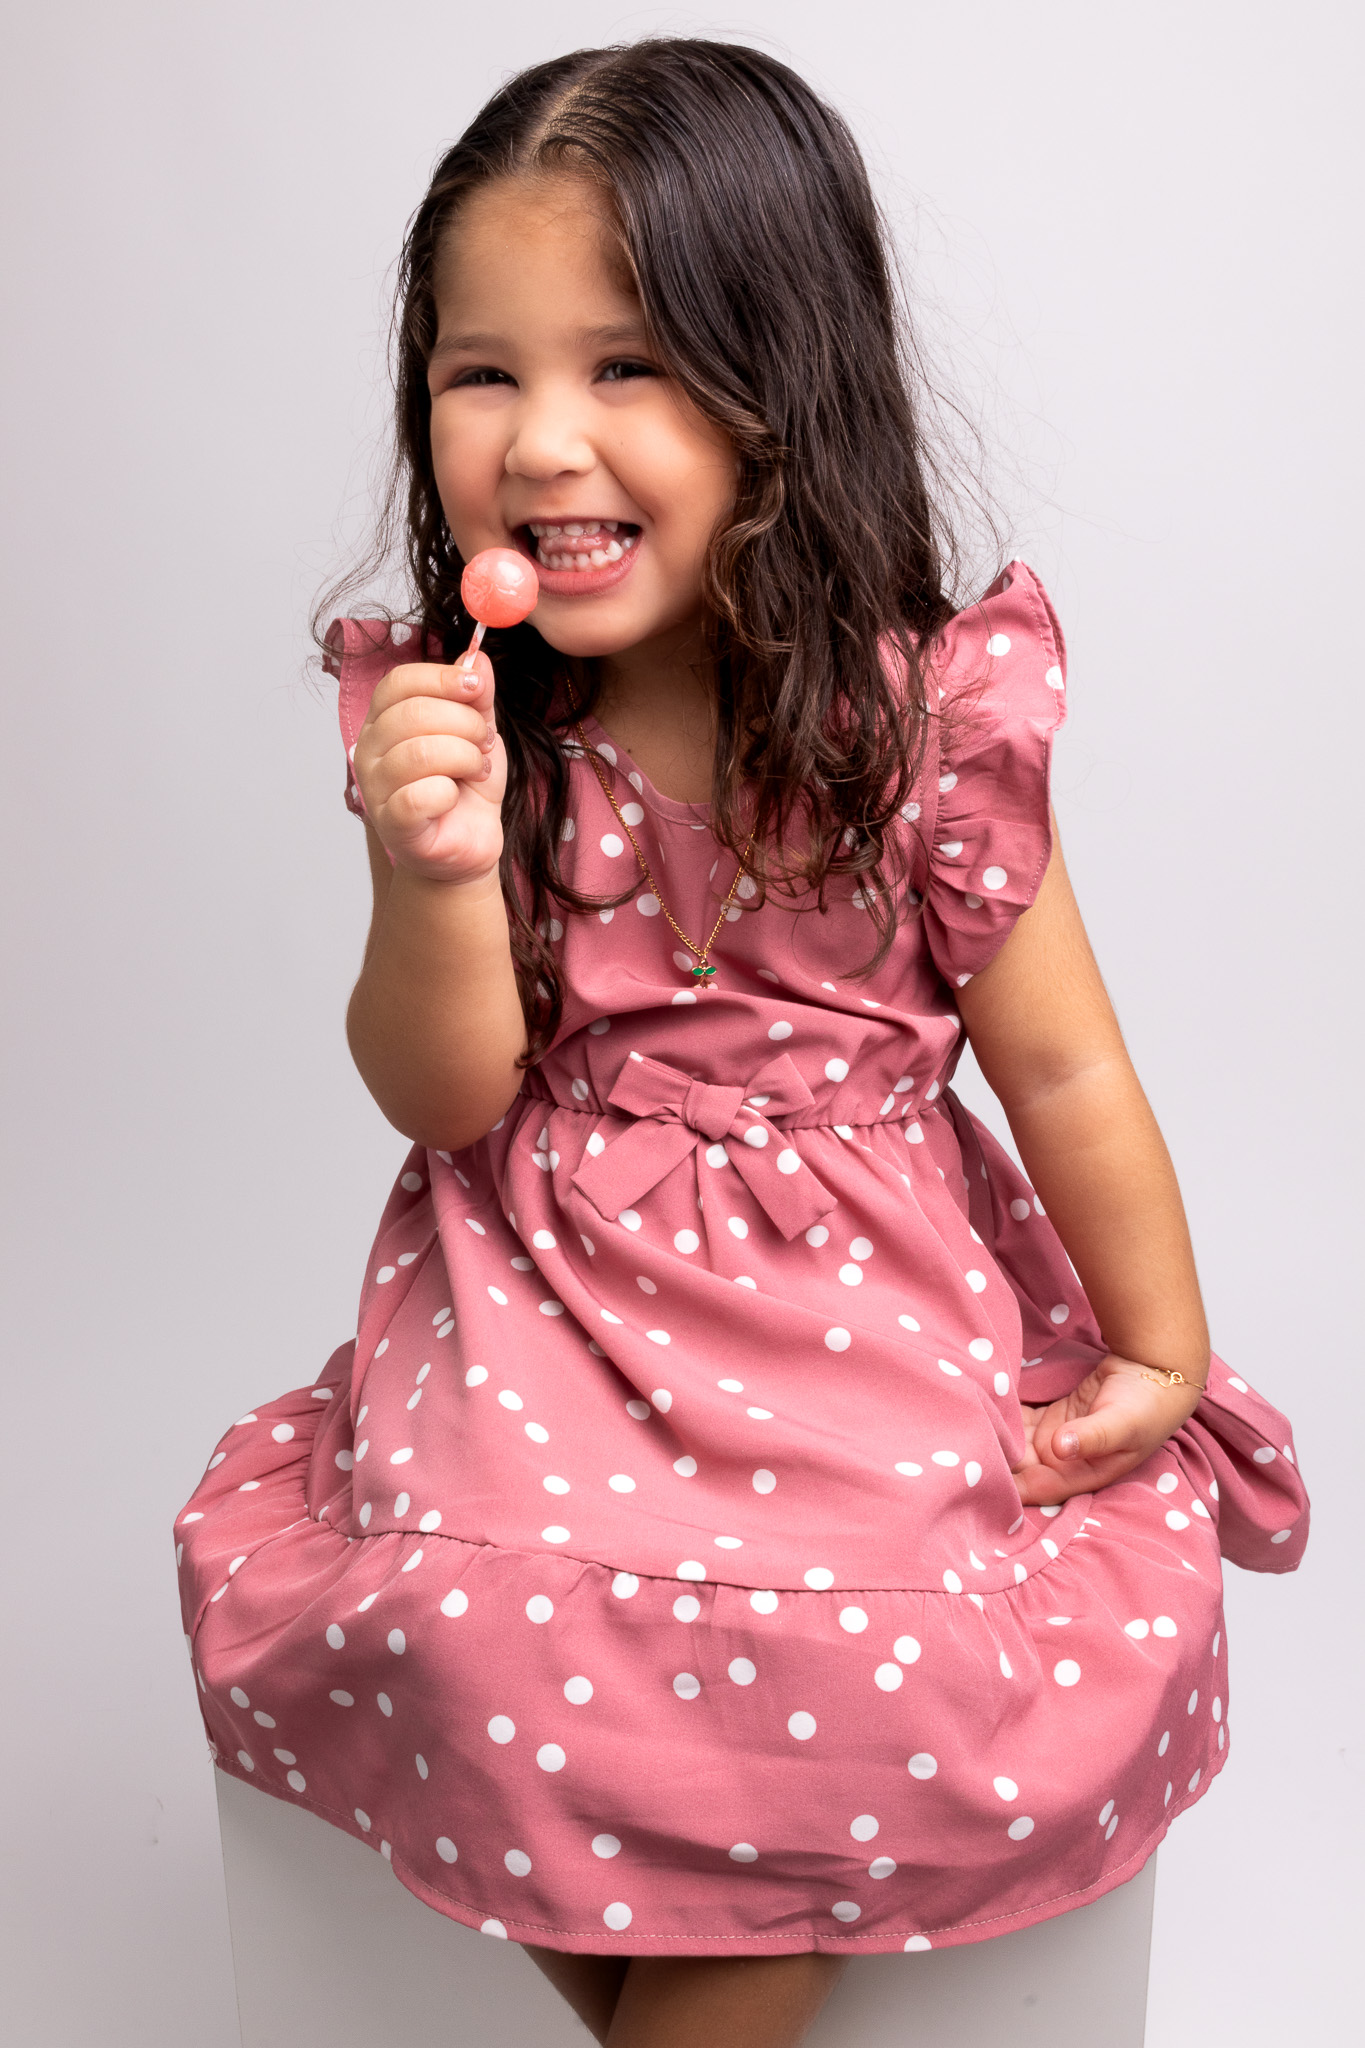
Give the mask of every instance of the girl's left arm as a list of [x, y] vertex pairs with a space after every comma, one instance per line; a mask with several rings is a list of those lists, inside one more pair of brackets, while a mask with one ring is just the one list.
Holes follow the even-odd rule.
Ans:
[[[959, 1009], [979, 1065], [1005, 1111], [1024, 1167], [1063, 1243], [1099, 1322], [1108, 1354], [1072, 1395], [1047, 1407], [1024, 1409], [1029, 1443], [1015, 1478], [1024, 1501], [1046, 1505], [1112, 1483], [1145, 1459], [1193, 1412], [1209, 1369], [1209, 1338], [1183, 1206], [1171, 1159], [1126, 1051], [1066, 874], [1053, 819], [1053, 852], [1037, 896], [989, 965], [958, 991]], [[1144, 1367], [1180, 1372], [1184, 1383], [1167, 1386], [1145, 1376]]]

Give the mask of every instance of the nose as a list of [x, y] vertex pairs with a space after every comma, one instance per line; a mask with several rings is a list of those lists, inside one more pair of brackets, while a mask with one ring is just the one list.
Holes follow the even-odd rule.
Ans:
[[548, 386], [524, 393], [517, 408], [512, 438], [504, 461], [507, 474], [541, 482], [565, 475], [582, 476], [596, 466], [597, 457], [572, 393], [560, 387]]

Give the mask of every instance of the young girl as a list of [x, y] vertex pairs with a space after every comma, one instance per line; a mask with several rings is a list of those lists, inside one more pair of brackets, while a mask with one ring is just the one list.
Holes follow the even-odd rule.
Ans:
[[[178, 1522], [184, 1606], [204, 1718], [220, 1766], [376, 1845], [411, 1891], [456, 1921], [522, 1942], [602, 2042], [775, 2048], [798, 2041], [846, 1957], [975, 1941], [1079, 1906], [1134, 1875], [1227, 1757], [1219, 1552], [1263, 1572], [1297, 1564], [1308, 1520], [1286, 1421], [1211, 1354], [1176, 1181], [1091, 957], [1048, 812], [1049, 751], [1065, 705], [1063, 636], [1039, 580], [1018, 560], [955, 612], [875, 207], [847, 130], [791, 71], [752, 49], [682, 39], [577, 53], [514, 78], [442, 161], [404, 248], [398, 333], [398, 430], [412, 587], [410, 618], [345, 620], [327, 638], [374, 887], [373, 923], [348, 1022], [356, 1064], [411, 1151], [382, 1216], [357, 1332], [318, 1379], [235, 1424]], [[488, 546], [517, 548], [538, 565], [536, 611], [467, 667], [461, 567]], [[967, 1038], [1009, 1116], [1028, 1181], [948, 1087]]]

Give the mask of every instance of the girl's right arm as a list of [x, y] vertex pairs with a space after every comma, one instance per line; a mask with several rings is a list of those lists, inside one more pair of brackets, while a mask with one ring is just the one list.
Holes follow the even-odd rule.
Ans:
[[485, 1134], [520, 1090], [526, 1031], [514, 974], [499, 872], [506, 756], [494, 729], [492, 669], [481, 655], [471, 671], [422, 663], [404, 664], [379, 683], [355, 748], [351, 767], [365, 807], [374, 906], [364, 963], [347, 1012], [348, 1039], [358, 1070], [385, 1116], [406, 1136], [432, 1149], [457, 1150]]

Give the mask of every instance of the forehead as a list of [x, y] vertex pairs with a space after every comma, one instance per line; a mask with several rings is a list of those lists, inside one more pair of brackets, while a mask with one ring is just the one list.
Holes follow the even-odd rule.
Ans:
[[494, 298], [504, 313], [555, 300], [594, 301], [619, 317], [627, 311], [638, 316], [639, 302], [608, 194], [588, 178], [562, 175], [498, 178], [477, 189], [463, 203], [442, 234], [432, 278], [441, 329]]

